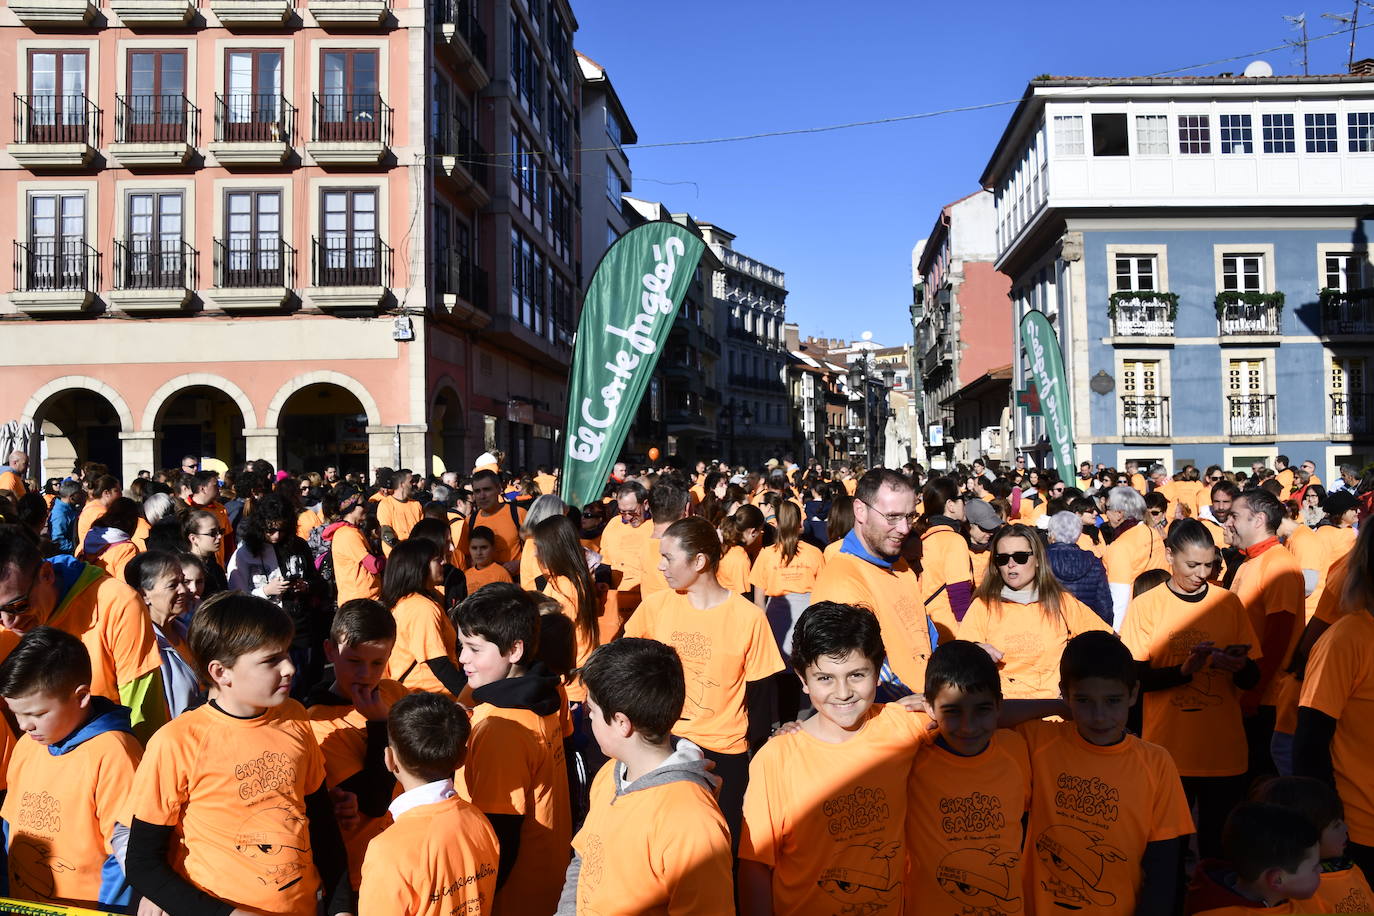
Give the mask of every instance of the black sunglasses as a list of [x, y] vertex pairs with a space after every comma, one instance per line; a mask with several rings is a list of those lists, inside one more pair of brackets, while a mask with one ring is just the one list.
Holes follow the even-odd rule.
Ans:
[[0, 607], [0, 614], [19, 615], [28, 610], [30, 606], [30, 600], [29, 595], [25, 594]]
[[1025, 565], [1034, 554], [1030, 551], [1017, 551], [1009, 553], [996, 553], [993, 558], [996, 566], [1002, 567], [1013, 561], [1018, 565]]

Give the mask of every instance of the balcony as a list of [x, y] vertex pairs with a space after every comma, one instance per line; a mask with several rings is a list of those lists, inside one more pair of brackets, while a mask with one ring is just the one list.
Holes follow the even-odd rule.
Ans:
[[1233, 439], [1273, 439], [1276, 434], [1276, 395], [1253, 394], [1251, 395], [1227, 395], [1228, 409], [1226, 434]]
[[1331, 426], [1330, 431], [1333, 436], [1356, 436], [1365, 437], [1374, 435], [1374, 395], [1363, 393], [1331, 393]]
[[263, 235], [214, 240], [214, 287], [206, 292], [206, 299], [225, 311], [267, 311], [279, 309], [286, 304], [295, 285], [295, 250], [277, 235]]
[[116, 140], [110, 149], [111, 155], [125, 168], [176, 168], [188, 162], [198, 141], [200, 111], [183, 94], [116, 96]]
[[83, 95], [15, 94], [15, 140], [6, 150], [24, 167], [32, 170], [66, 168], [81, 168], [90, 164], [99, 145], [100, 108]]
[[1153, 396], [1122, 396], [1121, 401], [1121, 434], [1124, 439], [1166, 439], [1170, 437], [1170, 416], [1169, 397]]
[[1173, 302], [1150, 297], [1113, 296], [1108, 309], [1112, 318], [1113, 335], [1117, 337], [1171, 339], [1175, 333], [1174, 317], [1177, 309], [1176, 296]]
[[485, 327], [490, 321], [490, 307], [488, 274], [469, 259], [441, 260], [436, 264], [436, 293], [445, 310], [460, 321], [477, 328]]
[[110, 302], [126, 312], [167, 312], [182, 309], [188, 304], [197, 285], [196, 271], [198, 252], [183, 240], [132, 239], [114, 242], [114, 288], [109, 294]]
[[1216, 304], [1220, 337], [1226, 338], [1268, 336], [1277, 336], [1280, 332], [1280, 319], [1283, 302], [1282, 294], [1265, 294], [1224, 292], [1217, 295]]
[[487, 187], [489, 170], [491, 161], [469, 127], [449, 117], [440, 126], [439, 135], [436, 139], [437, 163], [440, 174], [449, 179], [460, 193], [467, 194], [478, 207], [486, 206], [490, 199]]
[[325, 166], [369, 166], [378, 164], [386, 152], [390, 138], [392, 111], [376, 93], [316, 95], [312, 97], [312, 140], [307, 143], [307, 151], [317, 164]]
[[163, 28], [173, 28], [185, 25], [194, 15], [196, 7], [194, 0], [111, 0], [110, 5], [124, 26], [132, 28], [148, 27]]
[[704, 389], [704, 399], [707, 404], [719, 405], [723, 403], [720, 391], [713, 387], [707, 385]]
[[291, 19], [294, 12], [293, 0], [210, 0], [210, 7], [222, 26], [229, 29], [248, 28], [256, 29], [282, 27]]
[[320, 26], [327, 29], [365, 29], [374, 28], [382, 22], [388, 13], [387, 0], [308, 0], [308, 9]]
[[709, 353], [717, 357], [721, 355], [721, 348], [719, 340], [712, 334], [703, 331], [702, 336], [702, 347]]
[[10, 300], [17, 309], [33, 316], [63, 316], [78, 315], [88, 311], [95, 301], [95, 292], [99, 287], [99, 270], [100, 254], [82, 241], [66, 240], [62, 241], [46, 240], [27, 243], [14, 242], [14, 282]]
[[476, 85], [483, 85], [488, 81], [487, 68], [487, 36], [476, 18], [473, 0], [437, 0], [434, 7], [435, 17], [441, 34], [452, 52], [460, 70], [465, 70]]
[[1346, 291], [1322, 290], [1319, 296], [1323, 336], [1374, 335], [1374, 288]]
[[10, 10], [29, 28], [51, 28], [56, 27], [77, 28], [87, 26], [97, 14], [97, 4], [88, 0], [12, 0], [8, 4]]
[[232, 93], [215, 97], [215, 136], [209, 148], [219, 164], [227, 166], [277, 166], [282, 164], [291, 152], [297, 110], [282, 97], [270, 94]]
[[318, 308], [325, 311], [356, 310], [375, 310], [387, 294], [391, 281], [392, 250], [377, 237], [366, 232], [349, 235], [341, 234], [312, 239], [313, 287], [310, 300]]

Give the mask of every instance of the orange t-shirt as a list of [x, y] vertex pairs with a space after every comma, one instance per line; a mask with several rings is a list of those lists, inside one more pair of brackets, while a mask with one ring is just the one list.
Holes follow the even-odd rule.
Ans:
[[923, 745], [917, 754], [908, 782], [906, 830], [910, 867], [905, 894], [907, 912], [944, 916], [965, 916], [970, 913], [1010, 913], [1024, 910], [1023, 816], [1029, 811], [1031, 796], [1030, 760], [1025, 739], [1013, 731], [997, 730], [984, 752], [969, 758], [952, 753], [933, 741]]
[[480, 702], [472, 712], [467, 758], [454, 780], [459, 793], [486, 815], [516, 815], [523, 818], [518, 855], [507, 880], [496, 894], [494, 912], [501, 914], [551, 914], [556, 910], [570, 856], [572, 821], [560, 715], [556, 712], [542, 717], [530, 709], [499, 707]]
[[751, 561], [748, 552], [743, 546], [735, 545], [727, 548], [717, 567], [717, 581], [732, 592], [742, 595], [750, 590]]
[[664, 590], [645, 599], [626, 623], [625, 636], [654, 638], [676, 649], [682, 660], [687, 690], [682, 716], [673, 733], [709, 750], [726, 754], [746, 753], [747, 708], [744, 701], [747, 682], [761, 681], [785, 669], [777, 645], [762, 610], [742, 597], [733, 593], [718, 605], [703, 610], [693, 607], [687, 594]]
[[318, 510], [307, 508], [298, 513], [296, 532], [298, 537], [308, 540], [311, 533], [315, 528], [325, 524], [323, 514]]
[[1194, 830], [1188, 803], [1176, 768], [1167, 750], [1128, 734], [1114, 746], [1098, 747], [1082, 739], [1073, 723], [1034, 721], [1018, 726], [1030, 749], [1033, 795], [1024, 857], [1028, 864], [1028, 912], [1043, 914], [1077, 910], [1100, 916], [1133, 916], [1142, 877], [1140, 863], [1148, 843], [1186, 836]]
[[147, 552], [147, 538], [151, 531], [151, 526], [146, 519], [140, 516], [137, 520], [135, 530], [130, 539], [139, 552]]
[[897, 677], [909, 688], [918, 692], [924, 688], [926, 664], [932, 650], [928, 619], [924, 611], [921, 586], [915, 573], [901, 559], [888, 568], [875, 565], [857, 556], [841, 551], [825, 563], [811, 594], [811, 602], [834, 601], [868, 607], [878, 619], [889, 665]]
[[350, 600], [361, 598], [378, 599], [381, 593], [380, 576], [368, 570], [363, 564], [370, 553], [366, 539], [358, 528], [349, 523], [336, 528], [331, 539], [331, 551], [337, 591], [337, 603], [341, 605]]
[[1276, 473], [1275, 478], [1284, 489], [1280, 497], [1281, 500], [1286, 500], [1292, 495], [1295, 479], [1295, 472], [1290, 468], [1284, 468]]
[[1290, 537], [1287, 546], [1302, 570], [1314, 570], [1317, 574], [1317, 585], [1305, 599], [1306, 621], [1311, 619], [1320, 603], [1332, 565], [1338, 559], [1348, 554], [1355, 544], [1356, 529], [1324, 525], [1316, 529], [1299, 528], [1310, 532], [1301, 538]]
[[1127, 530], [1105, 547], [1102, 558], [1109, 583], [1131, 586], [1140, 574], [1150, 569], [1167, 569], [1163, 539], [1156, 529], [1144, 522], [1140, 522]]
[[6, 490], [11, 492], [17, 499], [24, 497], [27, 493], [27, 487], [22, 478], [17, 472], [10, 470], [0, 472], [0, 490]]
[[710, 790], [693, 781], [674, 781], [617, 795], [615, 786], [617, 763], [613, 761], [599, 769], [590, 788], [590, 803], [586, 820], [572, 842], [582, 861], [576, 888], [577, 911], [602, 916], [637, 916], [652, 913], [711, 916], [734, 912], [731, 842], [729, 830]]
[[1228, 546], [1224, 527], [1208, 517], [1199, 516], [1199, 522], [1200, 520], [1211, 536], [1216, 547], [1220, 550], [1224, 549]]
[[512, 583], [512, 578], [502, 565], [492, 562], [483, 568], [470, 567], [464, 571], [468, 593], [471, 594], [486, 585], [494, 583]]
[[[501, 502], [492, 512], [478, 511], [471, 517], [468, 532], [477, 527], [487, 527], [492, 531], [494, 538], [491, 555], [492, 562], [501, 564], [520, 559], [522, 550], [520, 526], [524, 524], [526, 512], [523, 508], [516, 507], [515, 512], [519, 520], [519, 525], [512, 517], [511, 503]], [[466, 541], [463, 550], [466, 552]]]
[[1342, 605], [1345, 586], [1348, 576], [1349, 552], [1335, 558], [1328, 569], [1326, 580], [1317, 606], [1313, 613], [1313, 618], [1328, 624], [1334, 623], [1346, 610]]
[[[77, 552], [80, 552], [85, 542], [86, 536], [99, 518], [104, 514], [105, 507], [94, 500], [88, 500], [84, 505], [77, 518], [75, 543]], [[225, 559], [221, 557], [221, 566], [225, 563]]]
[[974, 586], [975, 591], [983, 581], [991, 564], [992, 552], [989, 548], [982, 550], [970, 550], [969, 554]]
[[1338, 720], [1330, 748], [1337, 790], [1343, 802], [1351, 840], [1361, 845], [1374, 845], [1374, 786], [1369, 749], [1374, 746], [1374, 618], [1366, 610], [1348, 612], [1340, 617], [1317, 642], [1310, 657], [1302, 687], [1300, 704]]
[[448, 658], [458, 668], [457, 634], [452, 623], [439, 604], [424, 595], [416, 593], [401, 598], [392, 610], [397, 626], [396, 642], [387, 663], [386, 677], [399, 682], [412, 691], [426, 691], [452, 696], [425, 663], [430, 659]]
[[[401, 501], [392, 496], [387, 496], [377, 503], [377, 518], [379, 526], [391, 528], [395, 533], [397, 541], [405, 540], [414, 526], [423, 516], [423, 508], [419, 502], [412, 500]], [[389, 555], [392, 547], [383, 539], [383, 555]]]
[[543, 572], [538, 557], [537, 546], [532, 538], [526, 548], [522, 550], [519, 571], [519, 583], [522, 589], [529, 590], [536, 590], [536, 581]]
[[935, 624], [942, 642], [951, 639], [960, 626], [953, 613], [948, 590], [949, 585], [974, 582], [967, 540], [959, 532], [949, 526], [939, 525], [928, 530], [922, 537], [921, 568], [921, 587], [924, 594], [930, 598], [925, 610]]
[[545, 495], [554, 494], [557, 487], [557, 478], [550, 474], [539, 474], [534, 476], [534, 481], [539, 488], [541, 493]]
[[[1181, 776], [1200, 777], [1234, 776], [1245, 772], [1248, 766], [1247, 745], [1242, 720], [1241, 691], [1235, 686], [1232, 675], [1207, 665], [1193, 675], [1191, 682], [1176, 687], [1144, 693], [1142, 738], [1170, 750]], [[1177, 594], [1165, 583], [1131, 600], [1120, 637], [1137, 661], [1148, 661], [1153, 669], [1179, 666], [1189, 657], [1192, 647], [1208, 640], [1218, 649], [1241, 644], [1250, 646], [1248, 657], [1258, 659], [1262, 653], [1243, 605], [1233, 593], [1214, 585], [1205, 586], [1205, 592], [1195, 600]]]
[[[596, 645], [592, 644], [577, 625], [578, 617], [578, 601], [576, 587], [572, 580], [563, 576], [552, 576], [547, 579], [542, 593], [553, 597], [559, 602], [561, 612], [573, 625], [575, 661], [576, 668], [580, 669], [585, 665]], [[574, 676], [567, 682], [565, 690], [568, 700], [580, 703], [586, 701], [586, 689], [579, 676]], [[602, 641], [610, 641], [616, 635], [614, 631], [608, 635], [598, 627]], [[603, 616], [607, 610], [604, 601], [598, 608]]]
[[455, 568], [464, 569], [469, 565], [466, 556], [467, 530], [467, 519], [455, 512], [450, 511], [447, 518], [452, 548], [449, 561]]
[[994, 646], [1004, 654], [1000, 663], [1005, 698], [1011, 699], [1054, 698], [1059, 696], [1059, 663], [1064, 648], [1073, 636], [1092, 630], [1111, 632], [1111, 627], [1066, 590], [1061, 595], [1061, 615], [1048, 619], [1042, 603], [1018, 604], [1004, 600], [991, 608], [980, 599], [974, 597], [958, 630], [958, 638]]
[[471, 804], [458, 797], [451, 796], [435, 803], [420, 805], [403, 812], [371, 843], [362, 881], [358, 907], [359, 913], [402, 913], [408, 916], [451, 916], [455, 914], [493, 914], [499, 856], [497, 839], [489, 820]]
[[838, 540], [828, 543], [822, 552], [826, 562], [828, 562], [843, 549], [844, 539], [843, 537]]
[[851, 478], [843, 480], [842, 484], [847, 494], [852, 497], [856, 491], [857, 485], [857, 479]]
[[127, 803], [142, 749], [134, 735], [119, 731], [108, 731], [92, 737], [64, 753], [54, 756], [47, 747], [29, 739], [20, 740], [8, 765], [8, 782], [16, 788], [6, 796], [0, 814], [7, 825], [9, 893], [17, 899], [82, 907], [99, 907], [104, 867], [114, 862], [113, 838], [116, 822], [127, 822]]
[[324, 783], [324, 761], [302, 707], [291, 699], [253, 719], [240, 719], [219, 711], [212, 702], [182, 714], [154, 733], [136, 774], [131, 795], [132, 816], [151, 825], [179, 827], [179, 839], [171, 866], [197, 889], [229, 903], [263, 913], [315, 916], [320, 879], [312, 857], [305, 800]]
[[661, 560], [661, 538], [651, 535], [642, 542], [640, 562], [640, 578], [641, 600], [647, 599], [650, 595], [670, 589], [665, 578], [659, 567]]
[[604, 561], [620, 574], [620, 579], [616, 584], [617, 590], [627, 593], [639, 588], [643, 549], [642, 541], [652, 537], [653, 522], [646, 520], [637, 527], [628, 526], [618, 515], [608, 520], [601, 537], [601, 553]]
[[[1076, 542], [1076, 546], [1095, 555], [1100, 559], [1103, 556], [1105, 544], [1101, 541], [1095, 541], [1085, 532], [1080, 534]], [[980, 581], [975, 578], [975, 582]]]
[[[1286, 670], [1302, 633], [1305, 616], [1305, 582], [1301, 568], [1288, 549], [1276, 543], [1258, 555], [1250, 558], [1241, 565], [1232, 583], [1232, 590], [1245, 606], [1258, 642], [1263, 643], [1270, 616], [1280, 614], [1293, 614], [1293, 621], [1287, 646], [1281, 659], [1267, 661], [1277, 661], [1277, 667], [1266, 665], [1274, 674]], [[1272, 675], [1258, 685], [1252, 693], [1265, 705], [1274, 705], [1276, 677]]]
[[[309, 724], [324, 758], [326, 783], [333, 789], [363, 770], [368, 743], [368, 720], [349, 703], [340, 704], [320, 703], [308, 707]], [[372, 839], [389, 825], [391, 819], [385, 815], [373, 818], [359, 812], [358, 821], [353, 827], [340, 826], [348, 856], [351, 883], [355, 890], [359, 887], [365, 854]], [[379, 693], [387, 703], [392, 704], [409, 693], [404, 686], [394, 681], [383, 679], [379, 684]], [[374, 726], [385, 730], [385, 721]]]
[[85, 561], [102, 569], [113, 578], [120, 582], [125, 582], [124, 572], [130, 561], [138, 555], [139, 551], [132, 541], [122, 541], [107, 546], [97, 554], [93, 556], [82, 556]]
[[121, 581], [102, 575], [83, 588], [80, 581], [68, 593], [67, 597], [43, 622], [80, 638], [90, 654], [92, 666], [91, 692], [122, 704], [119, 689], [160, 668], [161, 657], [146, 607], [139, 593]]
[[910, 766], [919, 746], [933, 734], [925, 729], [929, 719], [897, 704], [874, 704], [861, 728], [843, 743], [826, 742], [805, 731], [772, 737], [753, 758], [744, 802], [739, 857], [771, 868], [774, 913], [802, 916], [830, 916], [855, 903], [854, 913], [900, 913], [907, 856], [905, 830]]
[[1347, 867], [1338, 868], [1328, 871], [1324, 861], [1320, 884], [1316, 894], [1304, 906], [1314, 912], [1329, 913], [1374, 913], [1374, 891], [1359, 866], [1346, 862]]
[[826, 562], [822, 552], [813, 545], [801, 541], [797, 542], [797, 551], [790, 563], [784, 562], [781, 546], [777, 544], [762, 548], [749, 573], [749, 584], [761, 589], [763, 594], [769, 597], [788, 594], [809, 594]]

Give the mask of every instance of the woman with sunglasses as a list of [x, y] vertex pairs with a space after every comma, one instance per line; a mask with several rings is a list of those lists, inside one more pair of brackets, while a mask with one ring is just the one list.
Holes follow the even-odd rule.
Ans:
[[1063, 588], [1053, 574], [1038, 531], [1020, 523], [1000, 528], [991, 544], [992, 561], [959, 628], [958, 638], [980, 643], [1001, 666], [1005, 698], [1012, 699], [1045, 699], [1059, 696], [1059, 663], [1062, 651], [1072, 637], [1090, 630], [1112, 630], [1095, 613]]
[[972, 564], [967, 541], [963, 533], [964, 501], [952, 478], [937, 477], [930, 480], [921, 493], [922, 514], [914, 527], [921, 544], [920, 561], [922, 587], [927, 615], [938, 630], [941, 642], [952, 639], [969, 606], [973, 591]]
[[337, 591], [336, 603], [340, 605], [357, 598], [378, 599], [381, 593], [381, 557], [373, 551], [362, 527], [367, 517], [367, 501], [360, 490], [345, 490], [338, 495], [337, 511], [329, 519], [321, 538], [327, 546], [328, 553], [324, 561], [329, 564]]

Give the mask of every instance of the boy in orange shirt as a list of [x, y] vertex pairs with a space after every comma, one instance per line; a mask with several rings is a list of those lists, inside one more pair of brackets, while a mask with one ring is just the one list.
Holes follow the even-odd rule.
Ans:
[[462, 708], [445, 696], [424, 692], [403, 697], [392, 707], [387, 726], [389, 740], [385, 752], [386, 767], [405, 790], [389, 805], [393, 824], [370, 843], [358, 908], [363, 913], [403, 916], [486, 916], [494, 912], [498, 855], [496, 836], [486, 818], [471, 804], [458, 797], [452, 777], [464, 760], [470, 727]]
[[302, 706], [288, 696], [295, 669], [288, 655], [295, 629], [287, 613], [267, 599], [231, 592], [212, 597], [196, 612], [188, 633], [188, 644], [202, 679], [211, 685], [209, 702], [174, 719], [155, 733], [137, 772], [131, 798], [132, 818], [126, 868], [134, 888], [169, 916], [225, 916], [244, 912], [291, 916], [318, 916], [317, 892], [324, 890], [328, 914], [354, 914], [356, 902], [348, 883], [346, 854], [325, 782], [324, 761]]
[[1349, 834], [1340, 797], [1331, 786], [1317, 779], [1302, 777], [1279, 777], [1262, 784], [1253, 795], [1253, 800], [1276, 805], [1304, 817], [1319, 834], [1319, 846], [1321, 883], [1310, 905], [1311, 911], [1327, 913], [1374, 912], [1374, 892], [1360, 867], [1346, 857]]
[[357, 806], [358, 816], [340, 823], [348, 855], [350, 879], [355, 890], [360, 886], [363, 862], [369, 842], [388, 825], [387, 812], [397, 782], [385, 764], [388, 712], [394, 703], [409, 693], [403, 685], [383, 677], [396, 637], [396, 620], [379, 601], [356, 599], [345, 603], [335, 614], [323, 651], [333, 671], [333, 680], [317, 684], [306, 699], [311, 728], [324, 757], [326, 782], [335, 801]]
[[570, 850], [571, 818], [568, 776], [564, 757], [562, 716], [566, 701], [560, 696], [558, 679], [538, 660], [540, 616], [531, 595], [509, 582], [490, 585], [464, 600], [455, 614], [461, 647], [460, 661], [473, 693], [472, 731], [467, 758], [457, 781], [459, 791], [489, 818], [501, 845], [494, 912], [508, 916], [550, 916], [557, 907]]
[[492, 583], [512, 583], [511, 574], [500, 564], [493, 561], [493, 552], [495, 536], [489, 527], [479, 526], [472, 529], [468, 535], [468, 552], [473, 565], [464, 572], [469, 595], [483, 586]]
[[1061, 657], [1061, 690], [1074, 720], [1070, 722], [1032, 721], [1017, 727], [1029, 746], [1034, 789], [1026, 844], [1028, 911], [1042, 914], [1075, 909], [1103, 916], [1167, 916], [1174, 912], [1180, 884], [1182, 855], [1187, 837], [1194, 829], [1178, 771], [1168, 751], [1126, 733], [1127, 718], [1138, 696], [1138, 670], [1129, 650], [1112, 632], [1088, 631], [1070, 640]]
[[1258, 910], [1273, 914], [1318, 913], [1315, 907], [1297, 902], [1311, 899], [1320, 886], [1319, 833], [1303, 816], [1273, 804], [1246, 802], [1234, 809], [1228, 819], [1223, 838], [1224, 862], [1213, 860], [1200, 862], [1188, 891], [1185, 912], [1189, 916], [1238, 916]]
[[8, 766], [8, 784], [13, 787], [1, 808], [8, 859], [9, 893], [15, 898], [53, 904], [121, 909], [130, 903], [132, 894], [120, 861], [129, 835], [124, 810], [142, 749], [131, 731], [129, 709], [90, 692], [91, 662], [85, 646], [74, 636], [50, 627], [38, 627], [28, 632], [0, 667], [0, 693], [21, 730], [32, 740], [19, 740]]
[[565, 879], [559, 914], [579, 912], [616, 916], [661, 912], [692, 916], [716, 916], [734, 911], [730, 833], [713, 795], [721, 780], [711, 773], [699, 746], [671, 735], [684, 705], [686, 688], [682, 663], [674, 649], [656, 641], [629, 637], [596, 648], [582, 670], [588, 693], [586, 706], [593, 736], [613, 765], [601, 767], [592, 785], [587, 819], [573, 841], [576, 854]]

